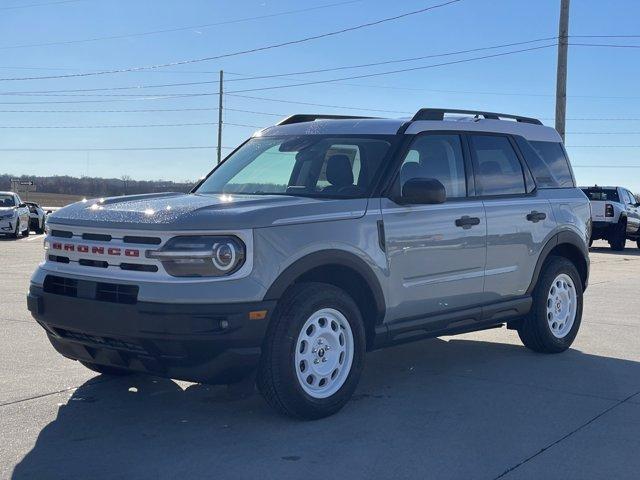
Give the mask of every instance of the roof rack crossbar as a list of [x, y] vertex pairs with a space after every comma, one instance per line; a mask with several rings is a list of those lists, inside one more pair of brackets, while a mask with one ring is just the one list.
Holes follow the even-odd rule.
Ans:
[[446, 113], [457, 114], [462, 114], [478, 116], [482, 117], [486, 119], [500, 120], [501, 118], [512, 119], [522, 123], [528, 123], [538, 125], [542, 125], [541, 121], [537, 119], [528, 117], [500, 113], [470, 110], [442, 109], [428, 108], [421, 109], [413, 116], [412, 121], [425, 120], [442, 121]]
[[369, 119], [377, 117], [361, 116], [335, 115], [322, 114], [295, 114], [285, 118], [276, 124], [279, 125], [285, 125], [305, 122], [309, 122], [322, 119], [333, 119], [337, 120], [342, 119]]

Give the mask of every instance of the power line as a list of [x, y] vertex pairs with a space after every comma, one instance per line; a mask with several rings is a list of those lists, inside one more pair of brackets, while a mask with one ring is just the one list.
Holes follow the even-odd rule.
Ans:
[[13, 6], [4, 7], [0, 7], [0, 10], [8, 10], [28, 8], [35, 7], [55, 5], [61, 4], [82, 2], [87, 0], [60, 0], [56, 1], [43, 3], [30, 4]]
[[543, 49], [555, 46], [555, 43], [546, 45], [488, 55], [459, 60], [428, 65], [368, 74], [321, 80], [304, 82], [293, 84], [265, 87], [254, 88], [241, 90], [229, 91], [228, 94], [270, 90], [320, 84], [337, 82], [345, 80], [368, 78], [407, 72], [433, 68], [476, 61], [485, 59], [511, 55], [518, 53], [526, 52]]
[[385, 113], [412, 114], [414, 112], [391, 110], [364, 108], [351, 106], [337, 105], [325, 104], [306, 102], [261, 97], [242, 95], [232, 94], [228, 93], [227, 96], [248, 99], [255, 100], [259, 100], [271, 102], [292, 104], [310, 106], [341, 109], [367, 111]]
[[572, 165], [573, 168], [608, 168], [606, 169], [614, 168], [618, 169], [622, 168], [625, 169], [629, 169], [640, 168], [640, 165]]
[[[201, 29], [219, 26], [239, 23], [301, 13], [362, 2], [364, 0], [351, 0], [342, 2], [334, 3], [312, 7], [287, 11], [276, 13], [224, 21], [206, 24], [193, 25], [134, 33], [117, 35], [113, 35], [72, 40], [49, 42], [43, 43], [21, 44], [16, 45], [0, 46], [0, 50], [50, 46], [69, 45], [74, 44], [94, 42], [105, 40], [109, 40], [129, 38], [182, 31], [196, 29]], [[85, 1], [83, 0], [66, 0], [69, 1]], [[22, 8], [20, 7], [8, 7], [11, 8]], [[64, 2], [54, 2], [57, 3], [66, 3]]]
[[640, 135], [640, 131], [631, 132], [627, 132], [621, 131], [623, 132], [567, 132], [568, 134], [577, 135]]
[[[121, 147], [99, 148], [89, 147], [91, 148], [26, 148], [22, 149], [16, 148], [4, 148], [0, 149], [3, 152], [78, 152], [101, 151], [132, 151], [183, 150], [215, 149], [218, 146], [210, 145], [206, 145], [202, 146], [174, 146], [152, 147]], [[223, 149], [233, 149], [236, 147], [225, 147]]]
[[[214, 126], [219, 124], [216, 122], [199, 122], [197, 123], [185, 123], [163, 124], [135, 124], [113, 125], [78, 125], [66, 126], [62, 125], [24, 126], [10, 126], [0, 125], [0, 129], [91, 129], [114, 128], [142, 128], [165, 127], [181, 127], [204, 126]], [[240, 127], [253, 128], [260, 129], [265, 127], [243, 124], [231, 123], [225, 122], [225, 125]]]
[[[226, 80], [225, 83], [250, 80], [265, 79], [320, 73], [325, 73], [335, 71], [360, 68], [398, 63], [402, 63], [431, 58], [451, 56], [481, 51], [491, 50], [552, 40], [556, 37], [546, 37], [531, 40], [506, 43], [502, 44], [463, 50], [407, 58], [386, 60], [378, 62], [324, 68], [312, 70], [265, 75], [252, 76], [236, 73], [235, 74], [244, 78], [238, 78]], [[161, 84], [139, 85], [85, 89], [41, 90], [29, 91], [10, 91], [0, 92], [0, 95], [24, 95], [57, 93], [91, 92], [106, 91], [135, 90], [154, 88], [160, 88], [182, 86], [189, 86], [213, 84], [217, 84], [219, 80], [211, 80], [207, 81], [168, 83]]]
[[0, 81], [17, 81], [66, 78], [82, 77], [157, 69], [167, 67], [197, 63], [224, 58], [232, 57], [298, 44], [329, 37], [374, 26], [412, 16], [460, 2], [461, 0], [448, 0], [448, 1], [413, 11], [337, 30], [303, 38], [230, 53], [207, 57], [170, 62], [162, 64], [89, 72], [82, 72], [70, 74], [15, 78], [0, 78]]

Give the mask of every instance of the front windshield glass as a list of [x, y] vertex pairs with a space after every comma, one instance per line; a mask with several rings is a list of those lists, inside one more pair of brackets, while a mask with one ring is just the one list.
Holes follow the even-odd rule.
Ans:
[[13, 196], [14, 195], [0, 194], [0, 208], [7, 207], [14, 207], [15, 205], [15, 200]]
[[354, 198], [368, 195], [394, 140], [394, 136], [343, 136], [302, 135], [295, 136], [252, 138], [228, 158], [197, 188], [196, 192], [206, 194], [270, 194]]

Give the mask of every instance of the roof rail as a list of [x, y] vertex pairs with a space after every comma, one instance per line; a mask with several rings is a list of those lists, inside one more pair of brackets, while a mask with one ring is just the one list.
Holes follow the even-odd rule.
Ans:
[[413, 117], [411, 121], [426, 120], [443, 121], [445, 113], [464, 114], [478, 116], [487, 119], [500, 120], [501, 118], [512, 119], [522, 123], [528, 123], [538, 125], [543, 125], [540, 120], [533, 118], [507, 114], [481, 111], [469, 110], [441, 109], [429, 108], [420, 109]]
[[285, 118], [277, 123], [278, 126], [305, 122], [310, 122], [315, 120], [326, 119], [369, 119], [377, 117], [359, 116], [333, 115], [320, 114], [295, 114]]

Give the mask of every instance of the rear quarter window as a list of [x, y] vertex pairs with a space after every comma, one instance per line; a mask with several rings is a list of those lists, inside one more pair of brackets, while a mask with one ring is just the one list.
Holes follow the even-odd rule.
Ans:
[[552, 188], [575, 187], [575, 183], [572, 174], [567, 157], [561, 143], [557, 142], [533, 141], [528, 141], [519, 136], [516, 140], [535, 179], [538, 188]]
[[619, 195], [617, 189], [590, 188], [583, 188], [582, 190], [588, 198], [592, 201], [605, 201], [620, 202]]

